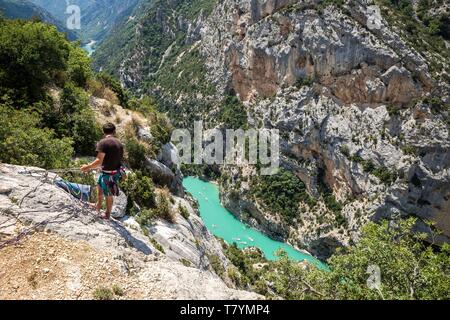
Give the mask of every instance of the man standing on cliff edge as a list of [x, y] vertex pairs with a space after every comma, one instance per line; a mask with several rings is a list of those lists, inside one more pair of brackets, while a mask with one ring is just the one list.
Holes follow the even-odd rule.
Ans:
[[116, 129], [113, 123], [108, 123], [103, 126], [103, 130], [105, 137], [98, 143], [96, 148], [97, 156], [96, 160], [90, 164], [82, 166], [81, 170], [84, 174], [92, 170], [101, 167], [102, 171], [97, 182], [98, 200], [95, 206], [98, 212], [101, 210], [104, 196], [106, 199], [106, 210], [105, 215], [101, 217], [106, 220], [109, 220], [111, 215], [113, 205], [114, 197], [119, 196], [119, 182], [124, 174], [122, 168], [122, 164], [124, 153], [124, 148], [121, 142], [115, 137]]

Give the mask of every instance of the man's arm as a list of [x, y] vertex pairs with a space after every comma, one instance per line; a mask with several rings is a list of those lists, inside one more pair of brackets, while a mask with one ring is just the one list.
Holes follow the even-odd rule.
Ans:
[[86, 173], [101, 166], [103, 163], [105, 157], [105, 153], [103, 153], [99, 152], [95, 161], [94, 160], [91, 164], [85, 165], [81, 167], [81, 171], [84, 173]]

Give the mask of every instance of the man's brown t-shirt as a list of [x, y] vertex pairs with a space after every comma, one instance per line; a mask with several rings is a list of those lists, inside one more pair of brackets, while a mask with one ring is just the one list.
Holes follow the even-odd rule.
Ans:
[[102, 169], [106, 171], [112, 171], [119, 170], [122, 164], [123, 157], [124, 153], [124, 148], [121, 142], [117, 138], [113, 137], [107, 137], [98, 142], [96, 150], [98, 152], [105, 153], [105, 157], [102, 165]]

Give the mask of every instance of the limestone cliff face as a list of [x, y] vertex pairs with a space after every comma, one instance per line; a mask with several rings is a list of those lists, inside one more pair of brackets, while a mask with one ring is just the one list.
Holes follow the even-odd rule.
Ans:
[[[145, 233], [134, 219], [126, 216], [118, 220], [106, 222], [98, 218], [93, 210], [88, 209], [52, 183], [55, 176], [40, 169], [0, 164], [0, 265], [4, 266], [1, 282], [0, 298], [29, 298], [74, 299], [81, 298], [90, 299], [95, 288], [102, 285], [111, 285], [115, 282], [122, 282], [130, 285], [129, 290], [125, 290], [128, 299], [259, 299], [257, 295], [230, 289], [212, 270], [208, 257], [213, 255], [226, 267], [228, 263], [217, 240], [208, 233], [200, 218], [192, 207], [189, 200], [176, 197], [174, 206], [181, 204], [187, 208], [191, 216], [186, 219], [177, 214], [174, 225], [157, 220]], [[14, 274], [11, 269], [20, 267], [23, 275], [36, 273], [36, 278], [40, 278], [41, 266], [54, 256], [54, 264], [42, 271], [49, 276], [33, 288], [28, 284], [15, 288], [13, 283], [20, 283], [22, 275]], [[32, 251], [39, 248], [50, 255], [40, 257], [35, 270], [24, 267], [31, 260], [14, 251], [20, 250], [15, 245], [21, 242]], [[45, 232], [53, 235], [54, 239], [50, 241], [38, 241], [41, 237], [39, 232]], [[113, 280], [109, 275], [97, 274], [98, 270], [114, 270], [115, 276]], [[74, 276], [77, 281], [76, 289], [72, 285]], [[15, 239], [19, 242], [8, 243], [9, 239]], [[55, 267], [56, 264], [62, 265], [60, 269]], [[12, 256], [15, 262], [9, 260]]]
[[[225, 1], [215, 11], [211, 19], [215, 24], [205, 27], [203, 37], [206, 41], [204, 51], [211, 58], [208, 62], [209, 67], [218, 73], [213, 75], [217, 83], [227, 79], [229, 86], [236, 90], [242, 100], [247, 101], [260, 97], [271, 97], [281, 88], [294, 85], [299, 78], [309, 77], [318, 83], [329, 88], [332, 94], [345, 104], [353, 103], [364, 104], [385, 103], [406, 104], [429, 88], [432, 81], [425, 61], [415, 52], [407, 47], [400, 38], [393, 33], [389, 33], [382, 38], [367, 28], [364, 7], [356, 1], [351, 9], [350, 16], [337, 9], [330, 7], [320, 13], [314, 8], [320, 1]], [[405, 55], [409, 61], [403, 63]], [[385, 24], [380, 28], [388, 28]]]
[[[450, 240], [450, 203], [449, 146], [448, 113], [438, 113], [431, 104], [415, 102], [434, 92], [448, 105], [448, 84], [437, 84], [431, 75], [425, 58], [404, 42], [401, 37], [382, 20], [378, 29], [369, 30], [367, 22], [370, 18], [365, 1], [351, 1], [345, 13], [334, 7], [329, 7], [320, 12], [315, 8], [319, 1], [238, 1], [228, 0], [218, 6], [203, 29], [202, 47], [211, 80], [224, 92], [235, 91], [242, 100], [247, 102], [250, 124], [280, 129], [282, 138], [283, 166], [293, 171], [306, 183], [311, 194], [317, 194], [318, 176], [331, 188], [338, 200], [345, 204], [343, 213], [348, 223], [345, 227], [336, 225], [333, 216], [323, 207], [301, 213], [298, 219], [303, 223], [288, 227], [274, 213], [267, 212], [247, 196], [248, 185], [244, 182], [240, 188], [241, 200], [233, 199], [226, 194], [230, 186], [225, 186], [223, 199], [226, 206], [238, 215], [248, 211], [257, 221], [249, 220], [273, 236], [284, 238], [324, 258], [330, 255], [335, 247], [357, 239], [359, 229], [367, 220], [412, 215], [419, 217], [418, 228], [422, 231], [430, 231], [424, 222], [431, 220], [444, 234], [433, 241], [442, 242]], [[368, 172], [360, 162], [352, 160], [352, 155], [356, 155], [396, 177], [387, 185]], [[246, 180], [255, 173], [244, 170], [230, 171], [234, 180]]]
[[[277, 128], [288, 136], [282, 139], [283, 166], [295, 172], [307, 185], [312, 194], [317, 194], [319, 172], [323, 170], [323, 179], [332, 189], [338, 200], [346, 204], [342, 210], [349, 226], [336, 227], [334, 216], [322, 208], [301, 213], [298, 220], [303, 222], [302, 226], [287, 226], [273, 219], [273, 215], [267, 213], [263, 214], [266, 218], [259, 219], [265, 225], [272, 225], [266, 229], [293, 241], [320, 255], [326, 256], [331, 251], [322, 248], [318, 251], [314, 248], [323, 241], [344, 245], [351, 239], [356, 240], [359, 228], [369, 219], [390, 218], [412, 214], [421, 218], [418, 226], [423, 232], [427, 229], [423, 221], [431, 220], [436, 222], [436, 227], [444, 232], [444, 236], [439, 237], [438, 242], [449, 241], [449, 200], [450, 184], [448, 152], [450, 146], [447, 126], [440, 116], [433, 115], [429, 108], [422, 104], [402, 112], [402, 119], [389, 115], [384, 105], [374, 108], [361, 108], [355, 105], [344, 107], [329, 96], [326, 88], [318, 98], [313, 89], [303, 88], [302, 90], [288, 89], [281, 91], [274, 100], [265, 100], [257, 104], [251, 112], [254, 119], [261, 119], [266, 127]], [[348, 154], [359, 156], [363, 159], [372, 161], [374, 165], [394, 173], [396, 177], [392, 184], [387, 185], [371, 174], [365, 172], [364, 166], [350, 159]], [[244, 211], [255, 212], [255, 207], [245, 204], [236, 210], [236, 204], [228, 206], [235, 212]], [[234, 174], [236, 180], [251, 177], [254, 171], [247, 175], [239, 171]], [[427, 116], [421, 119], [416, 117], [419, 110], [427, 110]], [[405, 154], [405, 146], [410, 146], [418, 155]], [[244, 183], [241, 189], [243, 195], [246, 188]], [[251, 203], [256, 200], [251, 198], [246, 201]], [[256, 213], [254, 217], [261, 217], [261, 213]], [[328, 216], [324, 222], [322, 217]]]

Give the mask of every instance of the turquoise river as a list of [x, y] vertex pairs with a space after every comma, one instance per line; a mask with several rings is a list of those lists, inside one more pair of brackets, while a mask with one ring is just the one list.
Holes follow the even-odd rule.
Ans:
[[302, 261], [306, 260], [314, 264], [320, 268], [327, 268], [327, 266], [309, 254], [301, 252], [286, 243], [279, 242], [272, 239], [260, 232], [246, 225], [240, 221], [232, 214], [221, 205], [219, 194], [219, 187], [212, 183], [203, 181], [197, 178], [192, 177], [188, 177], [183, 180], [183, 184], [186, 190], [198, 201], [200, 214], [208, 230], [216, 236], [224, 240], [229, 244], [236, 243], [240, 249], [248, 247], [257, 247], [262, 250], [268, 260], [276, 260], [275, 252], [280, 249], [286, 251], [291, 260]]

